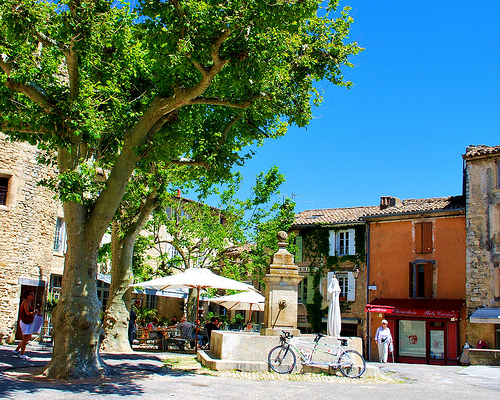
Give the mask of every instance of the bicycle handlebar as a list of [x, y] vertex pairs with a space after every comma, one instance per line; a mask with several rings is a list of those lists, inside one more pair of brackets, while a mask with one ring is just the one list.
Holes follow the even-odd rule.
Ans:
[[315, 342], [317, 343], [323, 336], [325, 336], [324, 334], [320, 333], [318, 333], [315, 338], [314, 341]]

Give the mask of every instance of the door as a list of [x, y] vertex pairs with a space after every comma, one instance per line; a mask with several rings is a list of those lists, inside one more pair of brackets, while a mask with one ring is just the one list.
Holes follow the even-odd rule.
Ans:
[[430, 327], [429, 332], [429, 364], [444, 365], [445, 363], [445, 353], [446, 345], [445, 332], [444, 328], [438, 328]]

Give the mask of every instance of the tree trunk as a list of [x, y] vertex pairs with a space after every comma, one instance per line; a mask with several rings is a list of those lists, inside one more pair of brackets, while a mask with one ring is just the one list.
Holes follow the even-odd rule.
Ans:
[[97, 276], [97, 255], [99, 242], [95, 243], [95, 238], [85, 232], [85, 208], [81, 205], [65, 203], [65, 214], [68, 230], [68, 246], [65, 261], [64, 277], [60, 297], [52, 318], [53, 323], [54, 347], [51, 361], [46, 365], [45, 372], [47, 377], [56, 379], [83, 378], [97, 376], [110, 373], [111, 369], [102, 362], [98, 353], [101, 328], [100, 318], [101, 304], [97, 296], [96, 280]]
[[154, 190], [142, 205], [134, 221], [129, 227], [128, 231], [120, 239], [120, 231], [119, 222], [114, 222], [112, 226], [112, 240], [111, 244], [112, 252], [111, 286], [107, 306], [104, 317], [103, 326], [105, 337], [101, 346], [101, 350], [106, 352], [129, 353], [132, 351], [128, 338], [128, 331], [131, 302], [131, 294], [132, 290], [129, 286], [133, 281], [133, 276], [132, 267], [134, 244], [138, 235], [143, 228], [152, 212], [158, 205], [156, 201], [156, 191]]
[[103, 328], [105, 336], [100, 349], [105, 352], [128, 353], [132, 352], [128, 338], [128, 330], [131, 302], [131, 288], [128, 286], [133, 283], [132, 266], [133, 249], [136, 235], [126, 235], [120, 239], [118, 231], [117, 222], [113, 223], [111, 244], [112, 256], [111, 283], [108, 302], [103, 321]]

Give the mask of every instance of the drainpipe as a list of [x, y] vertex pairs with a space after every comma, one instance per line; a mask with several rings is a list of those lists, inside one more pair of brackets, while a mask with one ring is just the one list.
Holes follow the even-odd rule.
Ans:
[[[366, 225], [366, 235], [367, 239], [366, 250], [366, 283], [365, 281], [366, 289], [366, 300], [365, 304], [369, 304], [369, 296], [370, 274], [370, 257], [369, 259], [370, 251], [370, 226], [368, 222]], [[369, 312], [365, 312], [366, 316], [366, 326], [367, 332], [366, 336], [367, 344], [367, 353], [366, 358], [371, 362], [371, 342], [370, 331], [371, 333], [370, 324], [370, 319]]]

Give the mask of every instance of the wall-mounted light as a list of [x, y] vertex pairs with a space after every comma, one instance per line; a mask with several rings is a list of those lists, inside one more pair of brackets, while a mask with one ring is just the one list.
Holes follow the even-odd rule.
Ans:
[[360, 270], [357, 264], [354, 267], [353, 271], [353, 275], [354, 279], [357, 279], [359, 276]]

